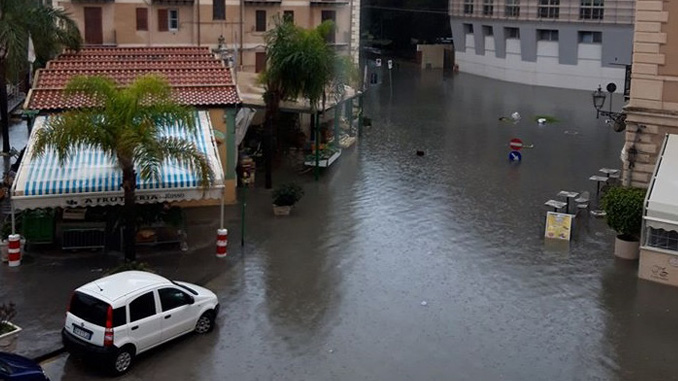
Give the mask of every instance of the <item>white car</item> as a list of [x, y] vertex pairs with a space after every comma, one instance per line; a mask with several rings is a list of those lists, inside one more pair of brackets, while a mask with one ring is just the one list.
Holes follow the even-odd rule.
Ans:
[[76, 289], [71, 298], [62, 334], [64, 346], [71, 354], [102, 357], [115, 375], [124, 373], [129, 369], [135, 356], [179, 336], [194, 331], [201, 334], [209, 332], [213, 329], [219, 308], [218, 299], [214, 293], [202, 287], [188, 283], [169, 280], [156, 274], [140, 271], [126, 271], [98, 279]]

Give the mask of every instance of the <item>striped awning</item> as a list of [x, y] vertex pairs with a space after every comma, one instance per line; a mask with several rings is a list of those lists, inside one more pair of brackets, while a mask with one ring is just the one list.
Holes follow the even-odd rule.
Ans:
[[[33, 157], [33, 143], [37, 132], [46, 125], [53, 116], [41, 116], [36, 119], [22, 162], [17, 172], [12, 188], [11, 198], [14, 209], [27, 209], [51, 207], [81, 207], [123, 204], [122, 173], [115, 161], [100, 150], [92, 148], [84, 148], [76, 151], [68, 161], [62, 165], [58, 162], [55, 151], [49, 150], [39, 157]], [[197, 134], [193, 135], [174, 125], [164, 126], [163, 135], [182, 138], [192, 142], [205, 154], [214, 174], [214, 180], [208, 188], [204, 189], [190, 164], [167, 160], [163, 163], [158, 180], [137, 180], [136, 203], [150, 203], [205, 199], [217, 199], [222, 197], [224, 184], [223, 172], [208, 113], [204, 111], [196, 112]]]

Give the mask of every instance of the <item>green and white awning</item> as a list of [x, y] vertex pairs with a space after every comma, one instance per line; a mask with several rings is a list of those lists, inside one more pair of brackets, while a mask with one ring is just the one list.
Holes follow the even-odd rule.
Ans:
[[[47, 124], [53, 116], [37, 118], [22, 161], [12, 187], [12, 204], [15, 209], [27, 209], [51, 207], [81, 207], [123, 204], [122, 173], [115, 161], [100, 150], [93, 148], [84, 148], [77, 150], [67, 162], [62, 165], [58, 162], [56, 153], [50, 149], [40, 157], [33, 157], [33, 143], [37, 132]], [[175, 125], [164, 126], [164, 135], [186, 139], [196, 145], [199, 150], [204, 153], [214, 173], [214, 180], [208, 188], [204, 189], [190, 163], [182, 163], [172, 160], [167, 160], [163, 163], [158, 180], [137, 180], [136, 201], [140, 203], [149, 203], [221, 198], [223, 193], [224, 177], [208, 113], [204, 111], [196, 112], [197, 134], [191, 134]]]

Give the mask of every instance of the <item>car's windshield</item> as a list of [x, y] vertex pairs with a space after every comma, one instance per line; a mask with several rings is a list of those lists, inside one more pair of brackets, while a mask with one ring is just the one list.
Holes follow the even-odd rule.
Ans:
[[170, 281], [173, 283], [173, 284], [186, 290], [194, 295], [198, 295], [198, 292], [187, 286], [183, 284], [181, 284], [173, 280]]

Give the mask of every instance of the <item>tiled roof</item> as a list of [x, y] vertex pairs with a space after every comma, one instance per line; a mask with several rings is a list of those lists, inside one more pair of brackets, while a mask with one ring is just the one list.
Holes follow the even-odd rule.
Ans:
[[69, 80], [77, 75], [104, 76], [113, 79], [119, 86], [127, 86], [137, 77], [149, 74], [156, 74], [164, 77], [172, 88], [173, 97], [178, 102], [185, 105], [200, 106], [223, 106], [239, 104], [241, 101], [230, 70], [218, 59], [213, 56], [207, 47], [145, 47], [141, 48], [86, 48], [77, 53], [66, 52], [47, 64], [47, 68], [39, 70], [24, 106], [28, 109], [47, 110], [54, 110], [92, 106], [91, 101], [81, 96], [65, 97], [63, 92]]

